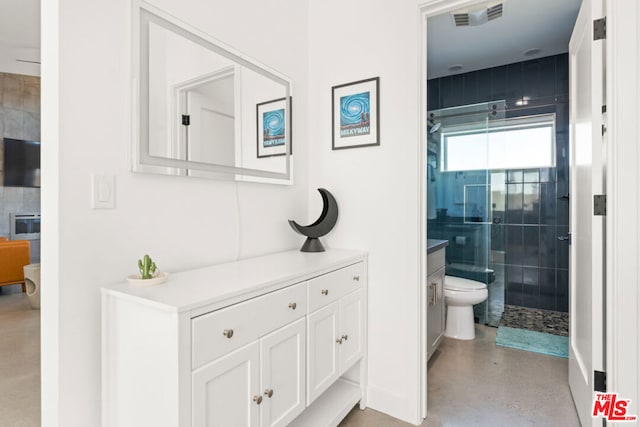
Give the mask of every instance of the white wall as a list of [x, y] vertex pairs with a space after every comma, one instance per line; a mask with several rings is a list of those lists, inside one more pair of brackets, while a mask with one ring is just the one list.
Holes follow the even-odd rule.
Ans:
[[[419, 405], [418, 316], [418, 211], [419, 157], [418, 14], [415, 2], [311, 0], [252, 0], [238, 4], [220, 0], [156, 1], [152, 2], [294, 79], [294, 139], [296, 164], [293, 187], [272, 186], [133, 174], [128, 171], [130, 99], [130, 1], [90, 2], [79, 0], [46, 0], [42, 5], [43, 240], [42, 377], [43, 426], [95, 426], [100, 424], [100, 286], [119, 281], [135, 270], [135, 260], [148, 251], [165, 271], [175, 271], [199, 265], [297, 247], [303, 240], [288, 228], [285, 219], [316, 219], [322, 202], [315, 189], [323, 186], [334, 193], [342, 209], [337, 227], [324, 241], [326, 246], [360, 248], [370, 251], [369, 406], [410, 422], [417, 422]], [[635, 101], [636, 109], [622, 109], [618, 124], [626, 126], [618, 136], [621, 143], [614, 178], [621, 194], [611, 205], [618, 213], [613, 244], [620, 256], [612, 297], [622, 304], [609, 319], [623, 332], [611, 338], [614, 351], [613, 388], [636, 403], [639, 387], [636, 359], [627, 357], [638, 348], [640, 324], [637, 316], [638, 240], [637, 213], [638, 187], [637, 119], [638, 84], [633, 91], [617, 88]], [[331, 86], [380, 75], [381, 146], [331, 152]], [[116, 210], [90, 210], [90, 173], [103, 173], [116, 175]], [[625, 0], [615, 13], [621, 24], [617, 41], [626, 40], [639, 57], [637, 39], [624, 36], [637, 28], [640, 10], [633, 0]], [[638, 70], [622, 66], [616, 71], [619, 81], [633, 82]], [[623, 333], [630, 324], [637, 325], [633, 338]], [[635, 194], [635, 207], [629, 200], [629, 194]], [[636, 240], [624, 239], [632, 232]]]
[[[0, 44], [0, 72], [26, 75], [33, 76], [40, 76], [41, 72], [40, 57], [40, 49], [28, 47], [21, 47], [9, 46]], [[32, 62], [21, 62], [23, 61], [34, 61]]]
[[[136, 270], [136, 260], [148, 252], [166, 272], [298, 247], [303, 242], [287, 225], [288, 218], [303, 219], [307, 217], [308, 189], [305, 139], [307, 126], [307, 76], [307, 3], [294, 0], [228, 2], [220, 0], [154, 0], [154, 4], [286, 75], [294, 81], [294, 133], [297, 160], [293, 186], [276, 186], [137, 174], [129, 172], [131, 98], [130, 23], [130, 1], [89, 2], [82, 0], [49, 0], [43, 3], [43, 84], [43, 289], [42, 331], [43, 387], [43, 426], [100, 426], [100, 287], [120, 281]], [[116, 176], [116, 210], [91, 210], [90, 186], [92, 172]]]
[[[364, 0], [309, 0], [309, 87], [310, 219], [316, 218], [320, 211], [321, 198], [314, 190], [322, 186], [334, 194], [339, 204], [340, 215], [337, 226], [324, 241], [330, 247], [362, 248], [369, 251], [369, 406], [413, 423], [418, 422], [419, 368], [418, 356], [419, 312], [418, 274], [419, 268], [419, 201], [418, 197], [419, 171], [419, 92], [418, 42], [419, 24], [417, 3], [412, 1]], [[380, 76], [380, 146], [331, 151], [331, 86], [376, 76]]]

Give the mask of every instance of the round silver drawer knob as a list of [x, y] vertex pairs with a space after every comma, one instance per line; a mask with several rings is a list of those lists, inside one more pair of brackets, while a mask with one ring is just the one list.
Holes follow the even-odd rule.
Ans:
[[354, 281], [358, 281], [360, 280], [360, 276], [358, 275], [354, 276], [353, 275], [353, 279]]
[[269, 398], [271, 398], [273, 395], [273, 390], [271, 389], [267, 389], [264, 391], [264, 395], [265, 395]]
[[343, 338], [341, 339], [345, 341], [348, 340], [348, 335], [344, 334], [346, 335], [344, 335], [340, 338]]
[[326, 295], [324, 296], [328, 295], [329, 291], [328, 289], [323, 289], [322, 291], [321, 289], [321, 294]]
[[223, 335], [229, 339], [232, 338], [232, 337], [234, 333], [233, 329], [226, 329], [223, 331]]
[[257, 403], [259, 405], [261, 404], [263, 399], [261, 395], [258, 395], [253, 397], [253, 401]]
[[295, 310], [297, 308], [297, 304], [294, 302], [293, 302], [289, 304], [288, 307], [293, 310]]
[[336, 338], [336, 343], [341, 344], [342, 344], [343, 340], [343, 338], [338, 338], [337, 340]]

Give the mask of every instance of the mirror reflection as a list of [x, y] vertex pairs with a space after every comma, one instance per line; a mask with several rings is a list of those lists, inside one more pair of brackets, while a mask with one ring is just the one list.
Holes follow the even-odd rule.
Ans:
[[200, 176], [220, 178], [225, 175], [237, 180], [244, 176], [283, 179], [288, 180], [290, 173], [291, 136], [290, 85], [288, 79], [230, 50], [197, 30], [192, 29], [144, 3], [140, 9], [140, 126], [136, 157], [140, 171], [181, 175]]

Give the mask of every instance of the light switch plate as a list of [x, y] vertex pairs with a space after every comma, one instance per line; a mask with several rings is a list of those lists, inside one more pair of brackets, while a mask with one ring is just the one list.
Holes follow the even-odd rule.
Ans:
[[92, 209], [115, 209], [115, 177], [108, 175], [98, 175], [92, 174]]

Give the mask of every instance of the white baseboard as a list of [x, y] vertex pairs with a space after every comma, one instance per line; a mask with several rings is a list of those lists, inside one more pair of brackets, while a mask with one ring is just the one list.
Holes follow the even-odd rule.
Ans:
[[370, 408], [406, 422], [415, 425], [420, 425], [421, 421], [416, 420], [417, 409], [409, 407], [407, 396], [391, 392], [384, 388], [375, 385], [369, 384], [367, 388], [367, 406]]

